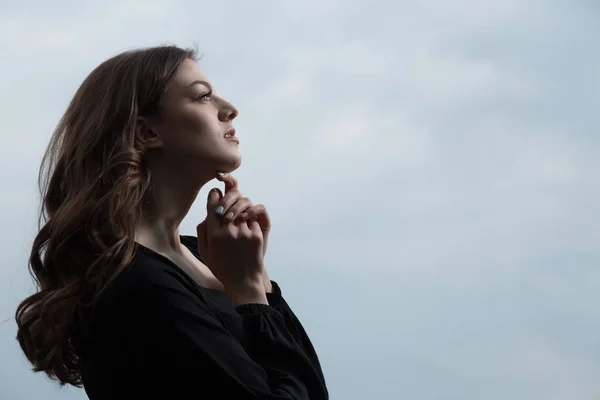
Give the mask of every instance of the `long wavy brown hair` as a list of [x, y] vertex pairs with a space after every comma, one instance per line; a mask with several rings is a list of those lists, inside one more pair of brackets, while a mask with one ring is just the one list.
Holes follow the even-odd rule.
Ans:
[[159, 115], [162, 98], [170, 79], [185, 59], [196, 60], [196, 50], [162, 46], [125, 52], [103, 62], [82, 83], [55, 130], [43, 159], [39, 174], [42, 203], [38, 233], [34, 240], [29, 260], [29, 268], [38, 290], [19, 304], [15, 316], [18, 327], [17, 341], [36, 372], [42, 371], [60, 383], [82, 386], [78, 354], [71, 340], [76, 311], [83, 301], [94, 300], [107, 285], [130, 263], [136, 248], [134, 233], [143, 216], [142, 204], [150, 190], [150, 174], [145, 165], [145, 145], [138, 128], [140, 117]]

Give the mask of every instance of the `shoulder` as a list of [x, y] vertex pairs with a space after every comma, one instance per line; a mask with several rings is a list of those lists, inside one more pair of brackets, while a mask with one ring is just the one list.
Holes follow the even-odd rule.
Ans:
[[98, 337], [119, 337], [123, 336], [132, 337], [142, 332], [146, 335], [150, 335], [150, 331], [155, 330], [166, 321], [174, 319], [177, 315], [181, 314], [180, 310], [188, 310], [194, 314], [203, 315], [210, 312], [211, 308], [204, 297], [183, 273], [173, 266], [164, 261], [146, 254], [142, 251], [136, 253], [133, 260], [121, 272], [100, 294], [93, 302], [82, 306], [80, 317], [82, 322], [89, 321], [91, 330], [87, 331]]
[[[180, 290], [184, 289], [192, 293], [197, 290], [196, 286], [188, 275], [168, 261], [145, 247], [139, 245], [132, 260], [109, 286], [107, 291], [116, 293], [122, 299], [138, 296], [145, 297], [158, 294], [162, 291], [176, 289]], [[185, 246], [196, 256], [201, 259], [198, 254], [198, 241], [197, 237], [189, 235], [180, 235], [181, 243]]]
[[142, 249], [138, 249], [133, 259], [106, 288], [100, 297], [103, 303], [115, 305], [119, 304], [123, 306], [127, 304], [147, 306], [157, 301], [164, 300], [165, 294], [175, 291], [179, 293], [192, 295], [194, 288], [189, 278], [184, 273], [167, 262], [148, 253]]

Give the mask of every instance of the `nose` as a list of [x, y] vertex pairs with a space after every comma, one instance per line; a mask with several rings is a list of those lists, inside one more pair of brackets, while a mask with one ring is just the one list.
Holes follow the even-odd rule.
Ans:
[[219, 119], [224, 122], [228, 122], [231, 121], [237, 117], [239, 113], [236, 107], [231, 103], [223, 99], [222, 100], [222, 104], [220, 108], [219, 109]]

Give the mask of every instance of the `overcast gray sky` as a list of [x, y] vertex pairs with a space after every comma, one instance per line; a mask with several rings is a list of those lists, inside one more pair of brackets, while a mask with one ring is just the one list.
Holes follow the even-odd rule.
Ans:
[[[268, 268], [305, 324], [320, 354], [333, 399], [504, 400], [591, 400], [600, 398], [600, 189], [600, 113], [600, 6], [597, 1], [473, 0], [370, 1], [366, 0], [241, 1], [170, 1], [24, 2], [0, 1], [0, 129], [4, 145], [0, 147], [0, 244], [4, 258], [0, 270], [0, 320], [0, 376], [0, 399], [85, 399], [81, 389], [59, 389], [42, 376], [31, 372], [16, 343], [13, 316], [17, 303], [33, 290], [25, 264], [36, 227], [37, 167], [51, 131], [85, 76], [103, 60], [125, 49], [167, 43], [189, 46], [197, 43], [204, 57], [200, 63], [220, 93], [241, 109], [237, 125], [245, 160], [237, 175], [245, 195], [268, 206], [274, 225], [268, 258]], [[181, 228], [189, 234], [204, 215], [205, 188]]]

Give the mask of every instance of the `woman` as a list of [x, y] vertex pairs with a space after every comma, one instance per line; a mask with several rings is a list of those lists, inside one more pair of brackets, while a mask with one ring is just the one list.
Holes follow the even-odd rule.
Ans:
[[[233, 105], [214, 93], [210, 83], [198, 65], [194, 51], [168, 46], [127, 52], [111, 58], [94, 70], [80, 87], [56, 129], [43, 162], [43, 226], [34, 241], [29, 265], [40, 290], [20, 303], [16, 315], [19, 343], [36, 371], [43, 371], [62, 384], [83, 385], [91, 400], [118, 399], [325, 399], [329, 397], [317, 356], [304, 329], [283, 298], [277, 285], [268, 279], [263, 260], [270, 224], [266, 210], [241, 195], [231, 174], [242, 163], [232, 122], [239, 113]], [[225, 193], [213, 188], [207, 198], [207, 218], [197, 226], [197, 237], [180, 236], [178, 227], [203, 186], [215, 177], [225, 183]]]

